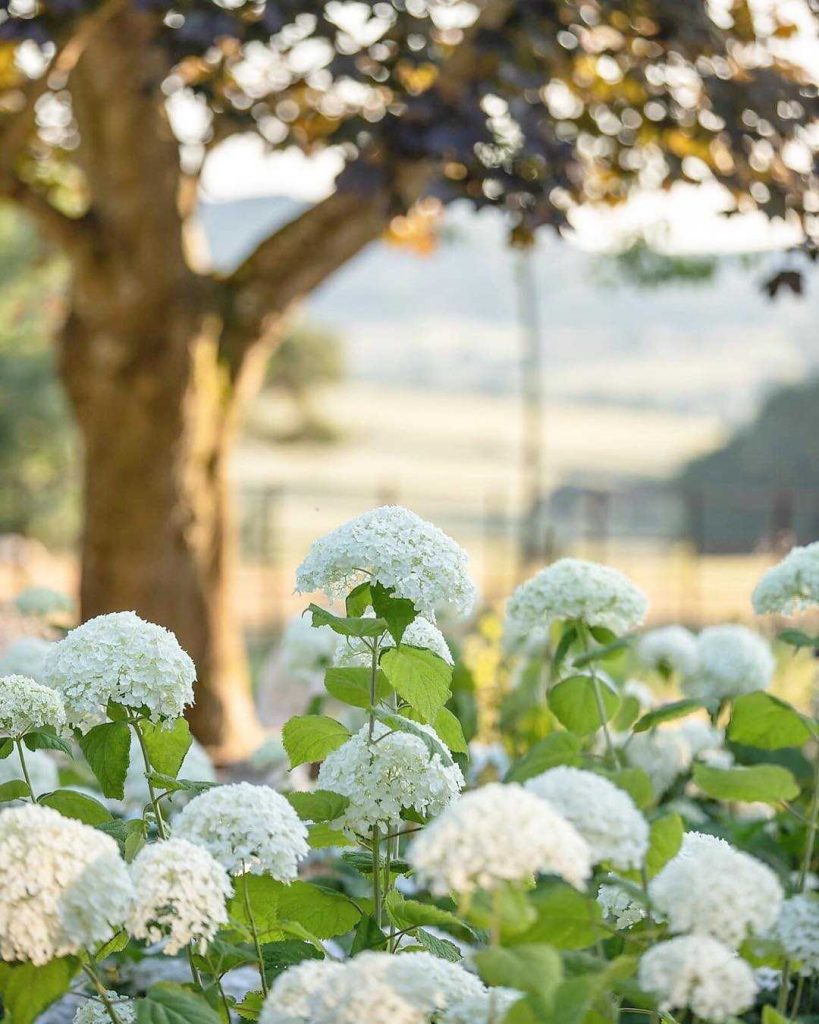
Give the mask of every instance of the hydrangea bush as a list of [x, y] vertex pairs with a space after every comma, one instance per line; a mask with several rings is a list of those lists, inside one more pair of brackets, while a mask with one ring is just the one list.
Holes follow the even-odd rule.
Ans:
[[[498, 679], [510, 680], [488, 726], [479, 718], [475, 679], [436, 623], [437, 614], [468, 615], [475, 596], [466, 555], [451, 538], [405, 509], [383, 508], [356, 518], [315, 543], [297, 574], [300, 591], [324, 591], [336, 605], [311, 604], [298, 631], [298, 648], [311, 654], [305, 708], [281, 732], [293, 785], [220, 784], [181, 716], [194, 699], [194, 667], [171, 633], [128, 612], [99, 616], [48, 647], [31, 676], [16, 671], [0, 678], [0, 1017], [6, 1024], [32, 1024], [45, 1012], [82, 1024], [636, 1024], [813, 1022], [819, 1012], [819, 913], [815, 852], [819, 810], [819, 723], [770, 692], [776, 653], [759, 632], [731, 624], [696, 635], [677, 625], [636, 634], [647, 613], [646, 597], [625, 575], [596, 564], [564, 558], [522, 585], [509, 600]], [[764, 578], [755, 594], [759, 612], [779, 614], [805, 609], [819, 598], [812, 572], [815, 551], [798, 550]], [[776, 649], [817, 647], [819, 641], [790, 624]], [[327, 702], [313, 698], [312, 678], [323, 670]]]

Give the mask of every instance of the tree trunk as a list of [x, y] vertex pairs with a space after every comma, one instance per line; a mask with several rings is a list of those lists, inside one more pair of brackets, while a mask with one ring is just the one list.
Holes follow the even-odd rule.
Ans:
[[203, 309], [195, 287], [175, 305], [158, 307], [152, 317], [149, 295], [123, 306], [95, 280], [88, 296], [79, 277], [61, 348], [61, 372], [74, 407], [84, 443], [84, 532], [82, 540], [81, 602], [83, 618], [118, 610], [134, 610], [143, 617], [171, 628], [196, 664], [199, 679], [191, 720], [195, 734], [224, 760], [244, 755], [259, 742], [260, 734], [251, 697], [244, 651], [230, 591], [234, 543], [225, 466], [234, 431], [235, 390], [217, 357], [221, 322]]

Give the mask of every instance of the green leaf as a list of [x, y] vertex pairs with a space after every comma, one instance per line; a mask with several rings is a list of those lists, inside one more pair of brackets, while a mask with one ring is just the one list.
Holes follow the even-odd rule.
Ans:
[[472, 956], [482, 980], [491, 987], [503, 986], [533, 995], [545, 1006], [549, 1005], [562, 979], [563, 969], [559, 953], [549, 945], [539, 944], [522, 944], [510, 949], [497, 947], [480, 950]]
[[280, 925], [279, 904], [284, 885], [268, 875], [257, 875], [246, 873], [234, 878], [234, 893], [229, 903], [228, 909], [231, 920], [249, 928], [252, 919], [262, 943], [281, 940], [284, 936]]
[[396, 644], [400, 644], [406, 628], [413, 622], [417, 615], [416, 607], [410, 599], [396, 597], [391, 589], [386, 588], [377, 582], [370, 585], [373, 609], [376, 616], [386, 621], [390, 632]]
[[260, 990], [247, 993], [242, 1001], [236, 1004], [233, 1008], [240, 1018], [253, 1022], [258, 1021], [265, 998], [264, 993]]
[[762, 1024], [790, 1024], [790, 1020], [781, 1014], [770, 1004], [763, 1005], [761, 1017]]
[[139, 999], [135, 1001], [136, 1024], [223, 1024], [219, 1015], [208, 1003], [204, 997], [176, 983], [162, 982], [152, 986], [143, 999]]
[[177, 778], [154, 771], [152, 771], [149, 776], [151, 782], [156, 789], [164, 790], [171, 793], [176, 792], [186, 792], [194, 795], [198, 795], [208, 789], [217, 787], [220, 783], [205, 781], [197, 781]]
[[511, 767], [505, 778], [504, 782], [522, 782], [556, 766], [565, 764], [576, 765], [579, 759], [580, 741], [573, 733], [559, 731], [551, 733], [535, 744], [523, 758]]
[[279, 900], [279, 916], [282, 921], [296, 921], [314, 935], [321, 939], [329, 939], [343, 934], [354, 928], [361, 916], [361, 911], [345, 894], [302, 881], [295, 881], [282, 889]]
[[331, 752], [339, 748], [350, 736], [349, 731], [341, 724], [330, 717], [317, 715], [308, 715], [290, 719], [283, 728], [282, 735], [283, 744], [290, 760], [291, 769], [301, 764], [321, 761]]
[[372, 604], [372, 598], [369, 581], [365, 581], [353, 589], [348, 595], [345, 601], [345, 605], [348, 617], [360, 617]]
[[25, 781], [14, 779], [0, 785], [0, 803], [5, 803], [20, 799], [25, 799], [32, 795], [28, 785]]
[[600, 905], [596, 900], [590, 898], [562, 881], [539, 886], [529, 897], [537, 915], [535, 923], [518, 937], [517, 941], [528, 943], [546, 942], [561, 949], [583, 949], [594, 943], [597, 939], [605, 936]]
[[649, 879], [654, 877], [670, 859], [677, 854], [681, 846], [684, 833], [684, 825], [680, 815], [673, 813], [659, 818], [652, 822], [650, 830], [649, 848], [646, 855], [645, 864], [647, 874]]
[[27, 748], [32, 751], [39, 750], [56, 750], [70, 757], [73, 757], [71, 746], [63, 738], [59, 736], [52, 730], [43, 729], [31, 732], [24, 736], [24, 742]]
[[102, 822], [95, 826], [101, 831], [113, 837], [117, 842], [126, 860], [130, 863], [144, 844], [143, 823], [141, 819], [123, 820], [112, 820]]
[[166, 728], [161, 724], [141, 723], [140, 728], [152, 767], [158, 772], [176, 778], [192, 742], [192, 738], [187, 721], [180, 717], [174, 721], [171, 728]]
[[437, 906], [405, 898], [395, 889], [390, 889], [384, 900], [384, 907], [390, 920], [399, 930], [412, 929], [421, 926], [435, 927], [468, 938], [475, 936], [472, 930], [454, 914]]
[[[564, 727], [581, 736], [587, 735], [602, 727], [595, 688], [595, 681], [591, 676], [581, 675], [574, 675], [558, 683], [549, 691], [548, 698], [549, 707]], [[607, 722], [619, 708], [619, 695], [598, 678], [597, 686]]]
[[461, 951], [458, 946], [451, 942], [434, 935], [422, 928], [418, 928], [414, 934], [416, 940], [424, 949], [440, 959], [455, 963], [463, 959]]
[[626, 768], [602, 773], [619, 788], [629, 794], [638, 808], [643, 809], [654, 803], [655, 797], [654, 789], [650, 778], [644, 770], [639, 768]]
[[13, 740], [9, 739], [0, 740], [0, 761], [10, 756], [14, 748]]
[[814, 648], [819, 647], [819, 637], [812, 637], [802, 631], [795, 629], [784, 629], [778, 635], [778, 639], [782, 642], [798, 649], [807, 647]]
[[265, 978], [269, 985], [280, 974], [288, 968], [305, 960], [324, 960], [324, 954], [309, 942], [293, 939], [286, 939], [277, 942], [265, 944], [262, 948], [262, 955]]
[[665, 704], [647, 713], [638, 720], [632, 729], [636, 733], [643, 732], [664, 722], [684, 717], [704, 707], [701, 701], [690, 699], [685, 699]]
[[432, 723], [450, 696], [450, 685], [453, 668], [432, 651], [400, 644], [396, 647], [388, 649], [381, 658], [381, 667], [394, 690], [416, 710], [421, 714], [425, 722]]
[[308, 840], [311, 848], [316, 849], [356, 845], [354, 840], [345, 833], [331, 828], [325, 821], [309, 825], [308, 832]]
[[387, 935], [379, 928], [372, 915], [363, 915], [356, 926], [350, 952], [351, 957], [367, 949], [380, 950], [385, 950], [387, 946]]
[[621, 704], [619, 709], [612, 722], [613, 729], [618, 732], [626, 732], [630, 729], [640, 716], [641, 706], [639, 701], [633, 694], [621, 694]]
[[[338, 700], [349, 705], [365, 709], [372, 704], [370, 688], [371, 684], [371, 669], [364, 667], [345, 667], [343, 668], [329, 668], [325, 675], [325, 687], [329, 694]], [[393, 692], [382, 671], [376, 672], [376, 686], [375, 693], [376, 703], [381, 702]]]
[[409, 733], [420, 739], [427, 748], [431, 757], [437, 754], [445, 766], [451, 766], [454, 762], [445, 744], [435, 735], [431, 735], [410, 719], [396, 713], [384, 711], [380, 709], [374, 709], [373, 713], [375, 718], [392, 729]]
[[79, 969], [79, 963], [73, 956], [53, 960], [40, 967], [27, 963], [10, 963], [0, 962], [0, 995], [8, 1024], [32, 1024], [43, 1011], [67, 991], [72, 979]]
[[758, 691], [741, 696], [735, 700], [727, 734], [729, 741], [768, 750], [803, 746], [811, 736], [810, 729], [799, 712], [788, 703], [764, 692]]
[[96, 777], [103, 793], [107, 798], [124, 799], [124, 785], [130, 761], [130, 728], [123, 722], [111, 722], [96, 726], [79, 739], [79, 744], [84, 755]]
[[794, 799], [799, 793], [799, 787], [791, 772], [779, 765], [765, 764], [720, 769], [701, 764], [694, 764], [693, 780], [707, 796], [726, 801], [777, 803]]
[[349, 805], [350, 801], [348, 797], [326, 790], [314, 790], [310, 792], [294, 792], [286, 794], [286, 798], [302, 820], [313, 822], [319, 822], [332, 821], [340, 817]]
[[128, 945], [129, 937], [127, 931], [121, 929], [110, 939], [98, 947], [94, 952], [94, 959], [99, 962], [114, 954], [123, 950]]
[[112, 815], [104, 805], [95, 799], [82, 793], [69, 790], [57, 790], [39, 797], [38, 803], [56, 810], [68, 818], [76, 819], [89, 825], [96, 826], [112, 820]]
[[432, 724], [434, 729], [449, 749], [457, 753], [468, 754], [468, 747], [460, 721], [451, 710], [444, 707], [437, 714]]
[[339, 635], [361, 637], [373, 637], [380, 636], [388, 630], [388, 624], [384, 619], [367, 617], [338, 617], [314, 604], [310, 604], [308, 609], [312, 614], [312, 625], [316, 627], [324, 625], [328, 626]]
[[571, 624], [567, 624], [564, 629], [561, 636], [552, 659], [550, 669], [552, 677], [556, 677], [559, 669], [566, 657], [572, 645], [577, 638], [577, 630], [575, 625]]
[[622, 637], [610, 641], [601, 646], [574, 658], [573, 665], [579, 668], [597, 661], [606, 660], [617, 654], [628, 646], [628, 638]]

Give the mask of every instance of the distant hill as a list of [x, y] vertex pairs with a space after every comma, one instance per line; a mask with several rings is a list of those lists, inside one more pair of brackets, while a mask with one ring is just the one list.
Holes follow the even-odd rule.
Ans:
[[679, 482], [695, 499], [694, 508], [700, 516], [700, 546], [711, 551], [742, 551], [751, 549], [780, 535], [792, 533], [798, 543], [808, 543], [819, 536], [819, 379], [814, 377], [803, 384], [778, 390], [769, 397], [754, 420], [738, 431], [723, 448], [694, 460], [682, 472]]
[[[731, 423], [749, 417], [771, 384], [799, 381], [817, 362], [812, 300], [783, 299], [773, 306], [757, 288], [765, 268], [752, 272], [736, 266], [720, 271], [714, 285], [695, 288], [683, 285], [643, 291], [633, 286], [602, 287], [597, 259], [550, 235], [544, 235], [535, 256], [544, 334], [546, 394], [553, 400], [595, 402], [718, 414]], [[357, 379], [450, 391], [515, 392], [519, 387], [519, 334], [515, 277], [517, 255], [506, 246], [501, 220], [489, 210], [477, 215], [454, 207], [448, 218], [448, 238], [426, 259], [386, 244], [373, 245], [324, 285], [308, 302], [308, 315], [344, 337], [348, 372]], [[200, 220], [213, 263], [224, 270], [236, 265], [259, 240], [298, 213], [302, 206], [291, 200], [273, 197], [203, 204]]]

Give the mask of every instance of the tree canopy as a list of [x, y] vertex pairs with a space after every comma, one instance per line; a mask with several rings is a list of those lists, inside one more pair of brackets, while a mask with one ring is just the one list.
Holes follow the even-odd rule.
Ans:
[[[186, 100], [196, 105], [201, 130], [186, 128], [181, 158], [185, 174], [196, 173], [208, 151], [233, 133], [256, 132], [272, 147], [341, 148], [346, 165], [339, 184], [368, 193], [386, 183], [401, 194], [400, 170], [408, 162], [435, 165], [429, 190], [446, 202], [459, 197], [508, 210], [516, 237], [525, 238], [541, 224], [562, 225], [573, 202], [620, 200], [634, 183], [657, 187], [678, 179], [715, 178], [729, 188], [739, 209], [798, 218], [812, 238], [816, 183], [808, 129], [817, 112], [817, 89], [807, 72], [788, 57], [791, 36], [814, 29], [785, 22], [775, 11], [756, 15], [747, 0], [731, 0], [719, 5], [690, 0], [488, 0], [480, 6], [451, 0], [380, 0], [374, 3], [298, 0], [216, 3], [206, 0], [6, 0], [0, 38], [7, 41], [0, 108], [13, 113], [34, 92], [39, 135], [36, 146], [10, 170], [29, 187], [50, 193], [57, 205], [67, 174], [80, 185], [87, 174], [76, 158], [79, 126], [72, 114], [71, 67], [84, 36], [129, 3], [140, 13], [144, 36], [133, 43], [161, 50], [154, 83], [174, 111]], [[38, 61], [53, 71], [33, 87], [19, 69], [36, 73]], [[79, 208], [93, 200], [87, 189]]]

